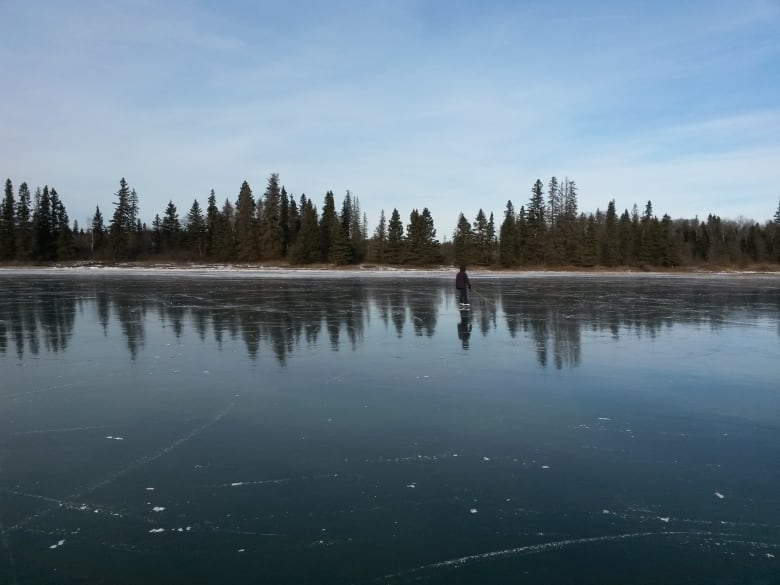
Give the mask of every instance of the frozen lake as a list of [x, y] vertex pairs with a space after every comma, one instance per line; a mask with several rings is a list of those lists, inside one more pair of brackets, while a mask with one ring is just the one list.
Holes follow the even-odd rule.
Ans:
[[780, 277], [537, 276], [472, 276], [471, 311], [459, 312], [451, 274], [430, 277], [337, 275], [267, 277], [226, 273], [40, 272], [0, 272], [0, 583], [8, 583], [708, 583], [771, 583], [780, 571]]

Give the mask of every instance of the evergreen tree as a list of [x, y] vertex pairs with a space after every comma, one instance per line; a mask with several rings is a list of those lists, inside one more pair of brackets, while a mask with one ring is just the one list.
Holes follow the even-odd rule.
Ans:
[[452, 239], [455, 265], [466, 265], [472, 263], [475, 255], [475, 239], [470, 222], [466, 218], [463, 213], [460, 213]]
[[93, 215], [90, 234], [91, 233], [90, 251], [93, 256], [98, 250], [100, 250], [103, 244], [105, 236], [105, 229], [103, 217], [98, 205], [96, 206], [95, 214]]
[[195, 199], [187, 215], [186, 232], [186, 238], [189, 250], [196, 253], [200, 257], [204, 256], [206, 252], [207, 238], [207, 223], [197, 199]]
[[237, 220], [235, 207], [227, 197], [221, 211], [219, 225], [219, 230], [216, 239], [219, 258], [229, 261], [235, 260], [238, 254], [237, 233]]
[[282, 245], [281, 257], [286, 257], [292, 240], [290, 199], [283, 185], [280, 194], [280, 211], [279, 211], [281, 231]]
[[161, 222], [162, 249], [163, 253], [168, 253], [178, 248], [181, 231], [181, 226], [176, 206], [170, 199]]
[[380, 218], [374, 234], [372, 250], [373, 256], [373, 260], [379, 263], [383, 263], [385, 261], [385, 257], [387, 244], [387, 221], [385, 215], [384, 208], [380, 212]]
[[407, 226], [407, 242], [409, 259], [413, 264], [422, 265], [434, 264], [442, 260], [440, 249], [440, 244], [436, 238], [436, 231], [434, 227], [433, 219], [427, 207], [421, 213], [414, 209], [410, 215], [410, 222]]
[[512, 201], [508, 200], [504, 214], [504, 220], [500, 228], [499, 239], [499, 262], [506, 267], [515, 266], [517, 262], [517, 221]]
[[532, 264], [540, 264], [544, 262], [545, 256], [545, 247], [546, 243], [545, 238], [546, 231], [545, 214], [545, 207], [543, 191], [543, 185], [541, 180], [537, 180], [533, 186], [531, 191], [532, 193], [527, 212], [527, 224], [528, 228], [527, 237], [528, 258]]
[[563, 213], [563, 197], [557, 178], [553, 176], [548, 184], [548, 200], [549, 222], [550, 228], [554, 229], [556, 225], [558, 217]]
[[207, 202], [206, 217], [205, 222], [206, 226], [206, 255], [211, 256], [217, 255], [216, 244], [218, 241], [220, 229], [221, 217], [216, 201], [215, 191], [211, 189]]
[[635, 264], [634, 245], [635, 237], [634, 237], [631, 217], [627, 209], [625, 210], [620, 219], [618, 227], [618, 260], [621, 266], [629, 266]]
[[299, 207], [291, 193], [289, 197], [288, 236], [288, 252], [292, 245], [296, 240], [301, 229], [302, 219], [302, 207]]
[[281, 214], [281, 200], [282, 196], [277, 173], [273, 173], [269, 177], [264, 195], [260, 220], [260, 251], [263, 258], [269, 260], [277, 260], [284, 257], [284, 238]]
[[601, 251], [601, 263], [605, 266], [615, 266], [618, 261], [618, 223], [614, 199], [609, 202], [605, 219], [605, 223], [604, 236], [600, 245]]
[[55, 241], [53, 233], [51, 197], [48, 185], [42, 190], [38, 188], [35, 195], [35, 204], [33, 212], [33, 257], [37, 260], [47, 261], [54, 258]]
[[153, 220], [152, 224], [153, 228], [152, 237], [152, 253], [157, 254], [162, 253], [163, 249], [162, 221], [159, 215], [160, 214], [156, 214]]
[[293, 264], [308, 264], [320, 261], [322, 257], [320, 246], [321, 241], [319, 232], [320, 227], [316, 209], [311, 200], [302, 195], [301, 198], [301, 222], [299, 231], [290, 251], [290, 259]]
[[780, 202], [779, 200], [777, 210], [775, 211], [774, 218], [774, 223], [779, 226], [780, 226]]
[[473, 224], [474, 254], [473, 259], [481, 265], [489, 265], [492, 263], [493, 247], [495, 236], [495, 231], [493, 223], [492, 212], [489, 221], [482, 209], [479, 209]]
[[69, 224], [69, 219], [64, 205], [58, 195], [55, 189], [51, 189], [51, 212], [52, 240], [56, 249], [55, 255], [58, 260], [69, 260], [75, 258], [76, 248], [72, 231]]
[[256, 206], [255, 201], [248, 183], [245, 180], [242, 184], [239, 194], [235, 212], [235, 235], [237, 259], [243, 262], [252, 262], [258, 260], [258, 254], [256, 232]]
[[403, 225], [398, 210], [394, 208], [388, 223], [388, 237], [386, 253], [387, 262], [391, 264], [401, 264], [405, 258], [405, 245]]
[[13, 260], [16, 256], [16, 207], [14, 198], [13, 187], [11, 180], [7, 179], [5, 185], [4, 197], [0, 209], [0, 260]]
[[16, 211], [16, 258], [22, 260], [27, 260], [32, 258], [33, 248], [32, 207], [30, 192], [26, 182], [22, 182], [19, 187]]
[[131, 199], [131, 192], [124, 176], [120, 181], [120, 186], [119, 190], [116, 194], [115, 209], [109, 228], [109, 242], [114, 257], [118, 259], [125, 259], [131, 256], [131, 234], [135, 231], [134, 212], [133, 207], [134, 203]]
[[319, 231], [320, 239], [320, 249], [323, 262], [334, 262], [335, 252], [339, 247], [339, 241], [341, 237], [341, 227], [338, 216], [336, 212], [334, 196], [332, 191], [328, 191], [325, 197], [322, 214], [320, 220], [320, 227]]
[[342, 204], [342, 209], [338, 219], [339, 228], [337, 237], [333, 238], [331, 246], [330, 261], [340, 265], [350, 264], [354, 262], [352, 237], [351, 236], [351, 228], [353, 224], [353, 211], [351, 193], [347, 191]]

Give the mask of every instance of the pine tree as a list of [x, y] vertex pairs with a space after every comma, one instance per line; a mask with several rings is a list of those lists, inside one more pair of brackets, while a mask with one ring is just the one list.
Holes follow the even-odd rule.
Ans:
[[176, 206], [170, 199], [161, 222], [162, 249], [163, 253], [168, 253], [175, 250], [178, 247], [181, 233], [181, 226]]
[[243, 262], [252, 262], [258, 260], [258, 253], [256, 231], [256, 206], [255, 201], [248, 183], [245, 180], [242, 184], [237, 201], [235, 215], [235, 235], [237, 259]]
[[601, 263], [605, 266], [611, 267], [616, 265], [618, 261], [618, 223], [614, 199], [609, 202], [605, 219], [604, 236], [600, 245], [601, 253]]
[[467, 265], [473, 262], [475, 254], [475, 240], [471, 225], [463, 213], [460, 213], [452, 239], [455, 265]]
[[218, 206], [217, 207], [215, 191], [211, 189], [207, 202], [206, 219], [206, 255], [211, 256], [217, 255], [216, 244], [219, 235], [221, 218]]
[[42, 191], [39, 187], [36, 191], [35, 200], [35, 204], [33, 212], [33, 257], [37, 260], [47, 261], [54, 258], [55, 241], [53, 233], [51, 196], [47, 184]]
[[90, 234], [91, 234], [90, 251], [93, 256], [98, 250], [100, 250], [103, 244], [105, 236], [105, 229], [103, 217], [98, 205], [96, 207], [95, 214], [93, 215]]
[[281, 195], [278, 174], [273, 172], [269, 177], [263, 199], [262, 212], [259, 223], [260, 231], [260, 249], [261, 255], [264, 259], [273, 260], [281, 259], [284, 254], [284, 239], [281, 215]]
[[124, 176], [120, 181], [120, 190], [116, 193], [115, 210], [109, 228], [109, 241], [113, 255], [116, 259], [126, 259], [132, 254], [130, 238], [135, 229], [133, 210], [134, 203], [131, 199], [131, 193]]
[[563, 198], [557, 178], [553, 176], [548, 184], [548, 200], [549, 222], [550, 228], [554, 229], [556, 225], [558, 217], [563, 213]]
[[546, 244], [545, 237], [546, 232], [545, 213], [545, 208], [543, 190], [543, 185], [541, 180], [537, 180], [533, 186], [531, 191], [532, 193], [527, 212], [527, 224], [528, 228], [527, 239], [528, 254], [530, 262], [534, 264], [540, 264], [544, 262], [545, 248]]
[[301, 198], [301, 222], [299, 231], [290, 251], [290, 259], [293, 264], [308, 264], [320, 261], [322, 257], [320, 246], [321, 241], [319, 231], [320, 227], [316, 209], [311, 200], [302, 195]]
[[206, 251], [207, 237], [207, 225], [200, 206], [196, 198], [187, 214], [186, 227], [186, 238], [189, 249], [194, 252], [200, 257], [204, 256]]
[[339, 246], [339, 240], [341, 236], [341, 228], [338, 215], [335, 209], [335, 200], [332, 191], [328, 191], [325, 197], [322, 214], [320, 220], [319, 234], [321, 243], [320, 246], [323, 262], [333, 262], [335, 253]]
[[372, 245], [372, 254], [373, 260], [379, 263], [383, 263], [385, 261], [385, 257], [387, 244], [387, 221], [385, 215], [384, 208], [380, 212], [380, 216], [379, 221], [375, 230]]
[[290, 199], [283, 185], [280, 194], [280, 220], [282, 244], [282, 248], [281, 257], [286, 258], [292, 239]]
[[16, 257], [21, 260], [27, 260], [32, 258], [33, 248], [32, 207], [30, 192], [26, 182], [24, 182], [19, 185], [16, 213]]
[[775, 211], [774, 218], [774, 223], [779, 226], [780, 226], [780, 202], [779, 200], [777, 210]]
[[409, 259], [413, 264], [422, 265], [427, 265], [436, 263], [442, 260], [440, 249], [440, 244], [436, 238], [436, 231], [434, 227], [433, 219], [427, 207], [421, 213], [414, 209], [410, 215], [410, 221], [407, 225], [407, 242]]
[[5, 185], [4, 197], [0, 209], [0, 259], [5, 260], [13, 260], [16, 256], [16, 212], [12, 181], [7, 179]]
[[219, 229], [216, 238], [218, 253], [218, 257], [224, 260], [230, 261], [235, 260], [238, 254], [237, 231], [237, 220], [235, 207], [227, 197], [222, 208], [220, 216]]
[[499, 261], [503, 266], [508, 267], [515, 266], [517, 262], [517, 221], [512, 201], [508, 200], [504, 214], [504, 220], [500, 228], [499, 237]]
[[388, 237], [386, 255], [388, 264], [401, 264], [405, 259], [405, 245], [403, 225], [398, 210], [394, 208], [388, 223]]

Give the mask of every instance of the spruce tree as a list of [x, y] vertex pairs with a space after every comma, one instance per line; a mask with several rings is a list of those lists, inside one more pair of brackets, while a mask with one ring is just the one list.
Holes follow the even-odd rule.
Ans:
[[207, 225], [201, 208], [199, 202], [195, 199], [187, 215], [186, 224], [186, 239], [189, 250], [195, 253], [198, 257], [202, 257], [206, 254], [207, 238]]
[[0, 259], [5, 260], [13, 260], [16, 256], [16, 212], [12, 181], [8, 178], [5, 184], [5, 188], [3, 200], [0, 206]]
[[545, 207], [542, 181], [537, 179], [532, 188], [532, 192], [527, 211], [527, 242], [528, 254], [530, 262], [534, 264], [540, 264], [544, 262], [546, 241], [545, 240], [546, 229], [545, 216]]
[[301, 222], [299, 231], [290, 251], [290, 261], [295, 264], [308, 264], [320, 261], [322, 256], [320, 248], [319, 222], [316, 209], [311, 200], [302, 195], [301, 198]]
[[170, 199], [161, 222], [162, 242], [162, 252], [167, 253], [176, 250], [179, 244], [181, 230], [181, 226], [176, 206]]
[[134, 224], [131, 221], [133, 214], [130, 189], [124, 177], [120, 181], [120, 186], [119, 190], [116, 194], [115, 209], [109, 228], [109, 242], [113, 256], [117, 259], [125, 259], [131, 256], [131, 235], [135, 228]]
[[500, 228], [499, 235], [499, 261], [503, 266], [508, 267], [515, 266], [517, 261], [517, 229], [515, 211], [511, 200], [508, 200], [504, 214], [504, 220]]
[[386, 253], [387, 262], [391, 264], [401, 264], [405, 259], [405, 245], [403, 225], [398, 210], [394, 208], [388, 223], [388, 237]]
[[103, 217], [98, 205], [96, 207], [95, 214], [93, 215], [90, 234], [91, 233], [90, 251], [93, 255], [102, 247], [105, 236], [105, 229]]
[[320, 234], [322, 262], [331, 262], [335, 261], [335, 253], [339, 248], [339, 241], [341, 237], [341, 227], [338, 215], [335, 208], [335, 200], [332, 191], [328, 191], [325, 197], [319, 230]]
[[235, 235], [237, 259], [243, 262], [255, 262], [258, 258], [258, 253], [256, 231], [256, 206], [255, 201], [248, 183], [245, 180], [242, 184], [239, 194], [235, 212]]
[[22, 260], [27, 260], [32, 258], [33, 240], [32, 217], [32, 208], [30, 192], [26, 182], [22, 182], [19, 187], [16, 211], [16, 258]]
[[219, 209], [217, 205], [215, 192], [212, 188], [207, 201], [206, 220], [206, 255], [213, 256], [216, 254], [216, 242], [218, 241], [219, 225], [221, 219]]
[[33, 256], [35, 260], [47, 261], [53, 259], [54, 255], [54, 241], [52, 221], [52, 214], [51, 195], [47, 184], [42, 191], [39, 187], [35, 195], [35, 204], [33, 212]]
[[277, 173], [273, 173], [269, 177], [263, 199], [262, 212], [259, 223], [260, 239], [260, 251], [262, 258], [270, 260], [277, 260], [282, 258], [284, 254], [284, 239], [281, 214], [281, 192]]
[[618, 261], [618, 223], [614, 198], [609, 202], [606, 214], [602, 241], [600, 246], [601, 252], [601, 263], [605, 266], [611, 267], [616, 265]]
[[474, 235], [472, 231], [472, 226], [463, 213], [460, 213], [452, 239], [454, 258], [455, 264], [460, 265], [466, 265], [472, 263], [475, 255], [474, 242]]
[[380, 212], [380, 216], [379, 221], [375, 230], [372, 245], [372, 259], [380, 264], [385, 261], [385, 255], [387, 244], [387, 221], [385, 215], [384, 208]]

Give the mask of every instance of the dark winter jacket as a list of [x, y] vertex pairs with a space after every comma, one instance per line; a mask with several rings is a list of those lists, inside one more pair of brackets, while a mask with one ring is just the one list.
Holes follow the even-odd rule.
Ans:
[[461, 289], [470, 288], [470, 283], [466, 272], [459, 272], [456, 276], [456, 289]]

